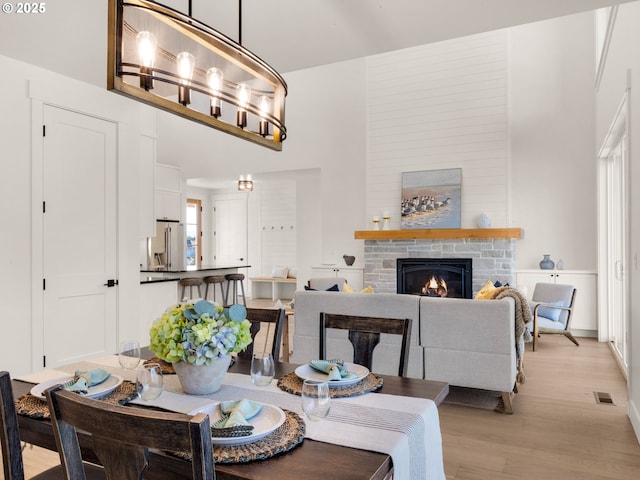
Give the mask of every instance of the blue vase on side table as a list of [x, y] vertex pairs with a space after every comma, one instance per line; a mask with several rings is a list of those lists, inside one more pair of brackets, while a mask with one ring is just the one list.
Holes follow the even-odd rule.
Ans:
[[539, 264], [540, 268], [545, 270], [549, 270], [554, 269], [555, 264], [550, 258], [550, 254], [543, 254], [543, 259]]

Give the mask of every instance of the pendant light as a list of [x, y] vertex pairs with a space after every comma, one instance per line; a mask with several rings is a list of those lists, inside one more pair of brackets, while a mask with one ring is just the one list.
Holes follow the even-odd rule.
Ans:
[[150, 0], [109, 0], [108, 39], [108, 69], [107, 88], [158, 108], [275, 150], [281, 150], [286, 136], [286, 128], [284, 123], [287, 86], [280, 74], [262, 60], [241, 45], [242, 25], [241, 0], [239, 4], [239, 42], [235, 41], [192, 17], [190, 0], [188, 15]]

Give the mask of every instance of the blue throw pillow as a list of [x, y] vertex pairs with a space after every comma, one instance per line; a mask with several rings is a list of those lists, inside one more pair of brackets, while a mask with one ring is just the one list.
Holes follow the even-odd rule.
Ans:
[[[549, 319], [553, 321], [559, 321], [560, 316], [564, 310], [554, 308], [542, 307], [542, 306], [538, 308], [538, 315]], [[564, 301], [559, 301], [557, 302], [545, 302], [546, 305], [559, 306], [559, 307], [564, 306]]]

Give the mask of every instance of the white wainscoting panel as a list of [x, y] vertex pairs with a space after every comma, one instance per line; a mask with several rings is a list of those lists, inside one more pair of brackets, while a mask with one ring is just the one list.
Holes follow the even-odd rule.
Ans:
[[295, 180], [283, 179], [261, 183], [260, 187], [261, 203], [260, 207], [261, 223], [261, 243], [262, 275], [270, 276], [274, 265], [280, 265], [294, 268], [296, 261], [296, 187]]

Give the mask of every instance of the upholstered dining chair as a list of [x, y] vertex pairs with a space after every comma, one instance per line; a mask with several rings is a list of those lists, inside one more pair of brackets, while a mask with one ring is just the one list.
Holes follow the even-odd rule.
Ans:
[[399, 359], [398, 376], [406, 376], [407, 371], [411, 325], [411, 319], [401, 319], [368, 317], [326, 313], [322, 312], [320, 318], [319, 351], [320, 359], [326, 359], [327, 343], [327, 329], [334, 329], [349, 330], [348, 337], [353, 346], [353, 363], [366, 366], [371, 372], [372, 368], [373, 354], [375, 347], [380, 343], [380, 333], [399, 335], [402, 337]]
[[532, 297], [533, 319], [531, 330], [533, 337], [533, 351], [536, 350], [538, 339], [540, 334], [561, 334], [565, 336], [577, 346], [579, 346], [578, 342], [571, 333], [570, 326], [576, 294], [576, 288], [572, 285], [548, 283], [536, 283]]
[[215, 472], [213, 459], [209, 416], [203, 412], [194, 416], [178, 413], [156, 411], [128, 406], [112, 405], [100, 400], [84, 397], [56, 386], [45, 391], [49, 406], [55, 438], [62, 465], [65, 480], [85, 480], [80, 453], [79, 431], [91, 436], [93, 450], [103, 465], [108, 480], [139, 480], [149, 464], [149, 449], [176, 452], [186, 452], [192, 456], [192, 479], [197, 480], [215, 480]]
[[[10, 375], [7, 371], [1, 371], [0, 376], [0, 440], [2, 453], [4, 480], [21, 480], [25, 479], [18, 424]], [[62, 467], [58, 465], [29, 478], [36, 480], [62, 480]], [[106, 479], [104, 472], [100, 467], [89, 464], [85, 464], [88, 479]]]
[[281, 346], [286, 318], [286, 313], [284, 309], [275, 309], [247, 308], [247, 318], [251, 323], [250, 331], [251, 336], [254, 340], [247, 348], [244, 352], [239, 352], [237, 356], [251, 358], [254, 351], [256, 336], [261, 329], [263, 324], [267, 324], [267, 334], [265, 337], [265, 343], [264, 352], [269, 341], [269, 332], [273, 326], [272, 346], [271, 351], [274, 360], [278, 361], [280, 357]]

